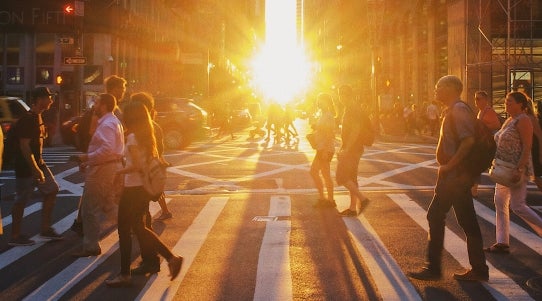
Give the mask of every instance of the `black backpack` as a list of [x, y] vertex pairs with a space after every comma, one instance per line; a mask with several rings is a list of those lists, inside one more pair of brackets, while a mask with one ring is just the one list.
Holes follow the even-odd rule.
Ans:
[[4, 142], [4, 150], [2, 156], [2, 170], [9, 170], [14, 169], [15, 163], [15, 158], [20, 151], [19, 143], [18, 138], [16, 135], [16, 130], [18, 121], [14, 121], [11, 126], [7, 132]]
[[[471, 175], [478, 176], [490, 167], [495, 156], [496, 148], [496, 144], [493, 133], [489, 129], [482, 121], [474, 117], [474, 114], [468, 105], [464, 104], [470, 109], [475, 121], [475, 143], [463, 161], [467, 164], [465, 166]], [[452, 125], [452, 131], [455, 139], [459, 141], [457, 130], [453, 116], [453, 111], [450, 114]]]

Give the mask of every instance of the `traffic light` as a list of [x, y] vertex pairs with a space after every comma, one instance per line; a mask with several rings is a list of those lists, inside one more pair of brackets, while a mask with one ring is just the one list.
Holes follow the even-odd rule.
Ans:
[[73, 3], [68, 3], [63, 6], [63, 13], [66, 15], [73, 15], [75, 11], [75, 7]]
[[64, 71], [57, 75], [55, 79], [56, 84], [60, 86], [61, 90], [72, 90], [74, 87], [75, 82], [74, 79], [74, 73], [71, 71]]

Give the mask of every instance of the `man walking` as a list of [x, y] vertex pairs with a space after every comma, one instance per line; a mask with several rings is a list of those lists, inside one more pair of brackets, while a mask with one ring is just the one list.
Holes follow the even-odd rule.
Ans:
[[471, 188], [474, 182], [474, 176], [469, 173], [466, 167], [469, 163], [464, 160], [475, 142], [475, 118], [468, 105], [460, 100], [463, 87], [461, 80], [457, 76], [448, 75], [439, 79], [435, 88], [435, 99], [443, 103], [446, 107], [435, 158], [439, 164], [438, 175], [433, 198], [428, 210], [427, 217], [429, 224], [429, 234], [427, 252], [427, 264], [418, 271], [409, 273], [410, 277], [422, 280], [435, 280], [441, 278], [441, 262], [444, 240], [446, 213], [453, 207], [458, 223], [462, 228], [466, 236], [468, 256], [472, 269], [462, 273], [456, 273], [452, 276], [457, 280], [474, 281], [487, 281], [489, 276], [484, 253], [481, 233], [474, 208], [471, 192]]
[[100, 218], [102, 214], [106, 216], [106, 222], [116, 222], [118, 203], [118, 192], [123, 187], [115, 175], [117, 171], [122, 168], [122, 160], [124, 149], [124, 137], [122, 124], [113, 113], [116, 107], [116, 100], [112, 94], [101, 94], [94, 105], [94, 111], [98, 118], [96, 129], [90, 141], [87, 154], [78, 155], [81, 167], [86, 173], [84, 190], [81, 200], [81, 215], [83, 223], [83, 247], [82, 251], [72, 254], [75, 257], [95, 256], [101, 254], [99, 243], [101, 228]]
[[[357, 179], [359, 162], [364, 151], [363, 143], [359, 142], [360, 133], [364, 130], [360, 121], [360, 117], [363, 113], [360, 104], [355, 101], [351, 86], [346, 85], [339, 88], [339, 100], [344, 106], [344, 114], [342, 120], [342, 127], [341, 136], [342, 142], [341, 147], [337, 155], [338, 161], [336, 173], [336, 180], [338, 185], [342, 185], [348, 189], [350, 196], [350, 204], [349, 208], [339, 213], [343, 216], [356, 216], [360, 214], [363, 208], [365, 208], [369, 201], [359, 190]], [[358, 212], [358, 204], [361, 206]]]
[[31, 110], [19, 119], [14, 129], [14, 134], [17, 139], [20, 150], [15, 156], [16, 192], [16, 200], [12, 210], [12, 219], [13, 217], [11, 240], [7, 243], [11, 246], [24, 246], [33, 245], [35, 242], [22, 233], [21, 235], [21, 228], [23, 215], [26, 204], [32, 197], [35, 186], [42, 195], [42, 209], [41, 236], [53, 240], [59, 240], [63, 238], [51, 227], [52, 215], [59, 187], [52, 173], [45, 163], [42, 157], [43, 142], [46, 137], [46, 130], [42, 118], [42, 113], [50, 108], [53, 102], [53, 94], [47, 87], [37, 87], [31, 91]]

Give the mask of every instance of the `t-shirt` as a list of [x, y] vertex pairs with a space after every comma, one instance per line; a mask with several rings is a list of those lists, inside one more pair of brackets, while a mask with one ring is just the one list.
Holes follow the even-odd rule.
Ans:
[[[136, 172], [126, 173], [124, 179], [124, 187], [130, 187], [143, 186], [142, 176], [141, 172], [137, 171]], [[139, 147], [134, 133], [130, 133], [126, 138], [125, 156], [126, 160], [126, 166], [130, 166], [134, 164], [132, 156], [129, 150], [131, 146]], [[145, 158], [146, 158], [144, 149], [140, 148], [140, 153], [139, 151], [140, 158], [140, 162], [144, 162]]]
[[[441, 135], [440, 134], [437, 150], [437, 161], [442, 165], [447, 163], [457, 151], [460, 141], [468, 137], [475, 136], [475, 118], [471, 110], [468, 105], [461, 101], [458, 101], [448, 108], [445, 115], [442, 126]], [[457, 137], [454, 133], [452, 126], [455, 126]], [[453, 123], [451, 116], [453, 113]]]
[[[15, 129], [15, 136], [19, 139], [30, 139], [30, 148], [35, 159], [38, 164], [43, 161], [42, 158], [42, 151], [43, 141], [46, 137], [46, 129], [42, 119], [41, 114], [37, 114], [32, 112], [29, 112], [20, 117], [21, 118], [17, 121], [17, 125]], [[15, 169], [16, 177], [28, 177], [32, 176], [32, 171], [31, 167], [23, 156], [22, 151], [17, 151], [15, 159]]]

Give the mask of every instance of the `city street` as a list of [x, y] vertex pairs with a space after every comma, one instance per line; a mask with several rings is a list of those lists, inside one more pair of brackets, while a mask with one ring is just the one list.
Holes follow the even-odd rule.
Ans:
[[[229, 136], [199, 141], [183, 150], [165, 152], [171, 164], [167, 182], [167, 201], [174, 218], [153, 222], [153, 229], [167, 245], [185, 259], [180, 274], [174, 281], [170, 281], [167, 262], [162, 259], [161, 272], [148, 276], [133, 276], [134, 285], [129, 288], [108, 288], [103, 282], [117, 275], [121, 269], [116, 228], [103, 234], [100, 256], [75, 259], [69, 255], [81, 247], [82, 239], [69, 229], [76, 215], [84, 177], [69, 157], [77, 151], [64, 145], [47, 148], [44, 156], [61, 187], [54, 215], [54, 228], [64, 234], [64, 240], [50, 243], [38, 237], [41, 205], [37, 199], [26, 207], [23, 230], [39, 243], [32, 246], [11, 248], [7, 244], [11, 228], [14, 176], [13, 171], [2, 171], [2, 198], [1, 205], [4, 233], [0, 238], [0, 294], [3, 300], [346, 300], [542, 300], [542, 292], [525, 284], [529, 279], [542, 275], [542, 239], [515, 215], [511, 214], [511, 246], [509, 255], [487, 254], [487, 261], [490, 268], [490, 280], [486, 283], [461, 283], [452, 278], [453, 273], [469, 267], [465, 238], [451, 211], [448, 216], [443, 261], [443, 278], [438, 281], [421, 281], [408, 278], [406, 274], [424, 264], [428, 228], [426, 216], [436, 178], [435, 139], [424, 137], [380, 137], [372, 147], [368, 147], [360, 162], [358, 178], [360, 187], [371, 201], [359, 217], [342, 217], [337, 213], [349, 205], [348, 192], [342, 187], [335, 187], [337, 208], [325, 209], [312, 208], [318, 197], [309, 174], [310, 165], [314, 152], [305, 138], [308, 121], [297, 119], [299, 138], [275, 144], [262, 138], [249, 138], [248, 129], [235, 133], [235, 140]], [[474, 202], [486, 247], [495, 242], [495, 214], [493, 202], [493, 185], [484, 174], [478, 197]], [[528, 204], [542, 213], [542, 194], [532, 182], [529, 186]], [[132, 268], [140, 262], [139, 247], [134, 239]], [[161, 214], [157, 203], [151, 203], [151, 213], [155, 218]], [[332, 162], [332, 172], [337, 164], [335, 157]]]

